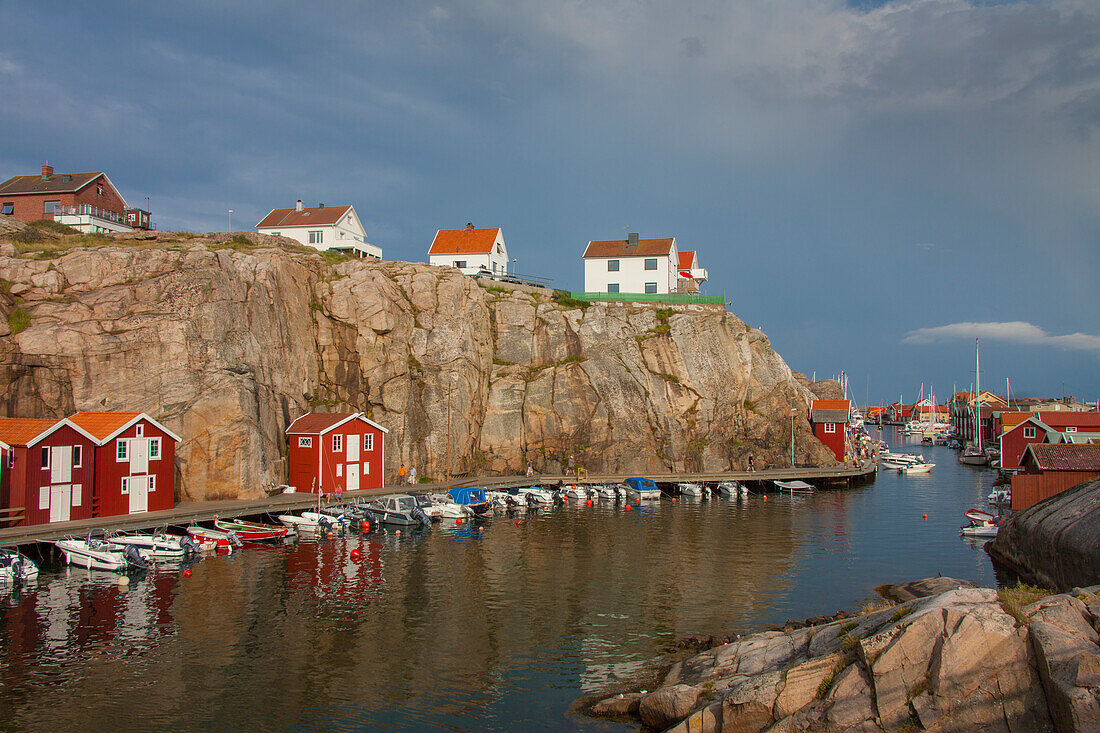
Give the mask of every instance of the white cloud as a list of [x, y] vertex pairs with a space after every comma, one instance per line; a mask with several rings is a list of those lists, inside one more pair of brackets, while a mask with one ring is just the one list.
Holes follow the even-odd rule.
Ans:
[[1022, 321], [1011, 322], [964, 322], [935, 327], [912, 330], [902, 339], [902, 343], [924, 345], [960, 339], [979, 338], [1023, 345], [1046, 346], [1053, 346], [1068, 350], [1094, 351], [1100, 354], [1100, 336], [1081, 333], [1061, 335], [1051, 335], [1041, 328], [1030, 323]]

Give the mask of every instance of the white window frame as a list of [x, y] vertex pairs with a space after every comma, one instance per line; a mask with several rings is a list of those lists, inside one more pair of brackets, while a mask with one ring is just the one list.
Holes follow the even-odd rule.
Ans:
[[336, 477], [342, 477], [343, 475], [343, 464], [336, 464]]
[[836, 423], [824, 423], [824, 428], [823, 432], [827, 434], [835, 434], [836, 430]]
[[332, 452], [337, 453], [342, 452], [343, 448], [343, 434], [334, 434], [332, 437], [331, 447], [332, 445]]
[[1028, 426], [1023, 428], [1023, 438], [1036, 438], [1036, 428], [1033, 426]]
[[323, 235], [323, 230], [315, 230], [313, 231], [308, 231], [307, 235], [309, 244], [324, 244]]
[[298, 442], [298, 448], [313, 448], [313, 441], [312, 436], [300, 436]]
[[455, 260], [454, 263], [454, 267], [460, 269], [465, 269], [467, 266], [467, 260]]
[[143, 431], [144, 426], [141, 424], [137, 424], [135, 427], [135, 436], [141, 438], [139, 437], [144, 437], [144, 429]]
[[82, 468], [83, 447], [82, 445], [74, 445], [72, 448], [72, 468]]
[[50, 448], [47, 446], [43, 446], [41, 450], [41, 468], [46, 471], [50, 470], [51, 459], [50, 458]]
[[148, 485], [148, 492], [150, 493], [155, 492], [156, 488], [156, 474], [149, 474], [148, 477], [149, 484]]
[[161, 438], [159, 437], [149, 438], [149, 460], [159, 460], [161, 457]]
[[116, 442], [116, 462], [128, 462], [128, 445], [129, 439], [118, 439]]
[[1074, 426], [1069, 426], [1065, 428], [1065, 432], [1068, 433], [1076, 433], [1078, 429]]
[[369, 433], [363, 434], [363, 451], [373, 451], [373, 434]]
[[71, 484], [70, 499], [72, 507], [78, 507], [82, 505], [82, 484], [78, 483]]
[[130, 481], [129, 477], [123, 477], [121, 485], [121, 495], [129, 495], [129, 481]]

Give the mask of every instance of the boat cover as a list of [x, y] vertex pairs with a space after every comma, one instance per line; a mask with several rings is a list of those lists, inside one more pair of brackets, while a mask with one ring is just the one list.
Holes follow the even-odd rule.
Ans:
[[484, 489], [471, 487], [456, 487], [449, 490], [448, 494], [454, 502], [461, 505], [465, 505], [481, 503], [486, 501]]

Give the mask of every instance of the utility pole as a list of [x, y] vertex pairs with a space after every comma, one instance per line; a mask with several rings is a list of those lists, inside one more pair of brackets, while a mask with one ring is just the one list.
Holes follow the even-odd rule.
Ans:
[[790, 412], [791, 420], [791, 468], [794, 468], [795, 447], [794, 438], [794, 434], [795, 420], [798, 412], [796, 408], [791, 408]]

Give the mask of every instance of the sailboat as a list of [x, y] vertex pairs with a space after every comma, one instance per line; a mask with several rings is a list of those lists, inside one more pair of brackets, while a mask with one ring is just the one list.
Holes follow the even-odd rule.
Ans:
[[976, 388], [973, 402], [975, 437], [975, 444], [964, 449], [960, 457], [960, 461], [965, 464], [979, 466], [987, 465], [988, 459], [981, 446], [982, 437], [981, 432], [981, 404], [979, 339], [976, 337]]

